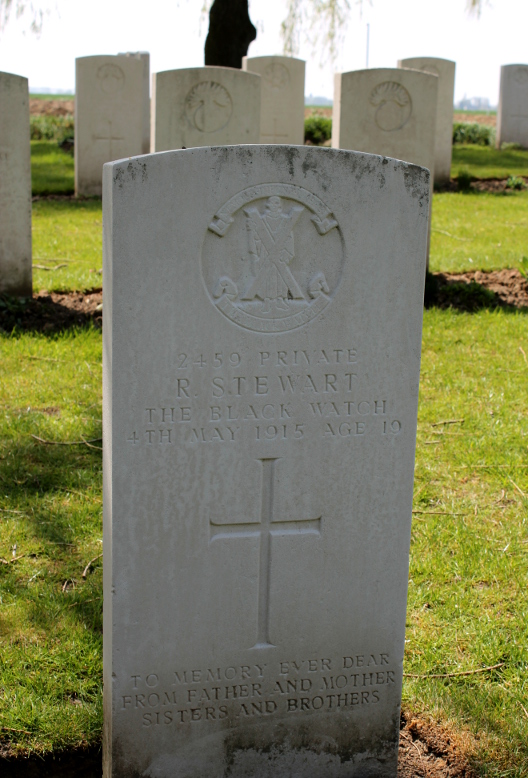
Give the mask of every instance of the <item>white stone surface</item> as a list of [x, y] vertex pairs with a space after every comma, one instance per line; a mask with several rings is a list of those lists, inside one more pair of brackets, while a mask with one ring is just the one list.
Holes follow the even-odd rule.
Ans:
[[259, 74], [261, 78], [261, 119], [260, 142], [267, 144], [285, 144], [304, 145], [304, 107], [305, 61], [283, 56], [262, 56], [260, 57], [244, 57], [242, 63], [243, 70]]
[[102, 167], [104, 163], [127, 156], [134, 156], [144, 152], [146, 139], [145, 114], [148, 97], [148, 82], [145, 78], [145, 56], [111, 55], [76, 58], [75, 133], [75, 189], [77, 194], [88, 195], [100, 195], [102, 191]]
[[258, 143], [260, 138], [260, 76], [237, 69], [210, 66], [204, 67], [166, 71], [154, 74], [152, 80], [151, 139], [151, 151], [157, 151], [206, 146]]
[[332, 147], [356, 150], [389, 156], [426, 167], [434, 174], [436, 116], [438, 77], [427, 73], [396, 68], [379, 68], [335, 74]]
[[146, 154], [150, 152], [150, 56], [149, 52], [120, 52], [119, 56], [133, 57], [142, 61], [143, 65], [143, 86], [142, 90], [143, 106], [143, 132], [142, 153]]
[[398, 67], [418, 70], [438, 76], [438, 88], [436, 121], [434, 178], [437, 183], [449, 181], [451, 172], [454, 92], [456, 63], [446, 59], [430, 57], [416, 57], [403, 59], [398, 61]]
[[180, 150], [104, 166], [104, 684], [105, 778], [139, 775], [149, 778], [277, 778], [395, 778], [404, 640], [430, 175], [421, 168], [387, 158], [329, 149], [264, 145]]
[[514, 64], [501, 66], [500, 92], [497, 119], [496, 144], [498, 149], [505, 142], [518, 144], [528, 149], [528, 64]]
[[30, 132], [28, 86], [28, 78], [8, 73], [0, 72], [0, 291], [16, 296], [31, 296], [32, 292], [31, 190], [30, 143]]

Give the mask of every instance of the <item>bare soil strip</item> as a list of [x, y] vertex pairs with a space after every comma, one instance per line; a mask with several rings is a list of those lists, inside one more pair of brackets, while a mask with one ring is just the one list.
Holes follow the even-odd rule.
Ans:
[[[398, 778], [475, 778], [475, 774], [471, 769], [462, 741], [447, 730], [407, 711], [401, 717], [399, 757], [398, 764]], [[3, 778], [100, 778], [102, 771], [102, 756], [100, 747], [75, 749], [43, 757], [36, 756], [24, 757], [9, 756], [6, 752], [2, 753], [0, 743], [0, 773]]]
[[[472, 312], [485, 308], [516, 308], [528, 313], [528, 282], [517, 269], [504, 269], [497, 271], [477, 271], [458, 274], [450, 273], [434, 273], [429, 278], [426, 293], [426, 307], [452, 308], [465, 312]], [[102, 326], [102, 290], [101, 287], [84, 292], [53, 292], [41, 291], [28, 300], [20, 301], [0, 295], [0, 330], [10, 333], [14, 330], [52, 333], [92, 323], [96, 326]]]
[[528, 279], [524, 278], [518, 269], [505, 269], [494, 271], [476, 271], [457, 274], [451, 273], [439, 273], [433, 274], [435, 288], [426, 301], [428, 307], [434, 306], [442, 308], [454, 308], [458, 310], [469, 312], [484, 308], [505, 307], [515, 308], [528, 312]]

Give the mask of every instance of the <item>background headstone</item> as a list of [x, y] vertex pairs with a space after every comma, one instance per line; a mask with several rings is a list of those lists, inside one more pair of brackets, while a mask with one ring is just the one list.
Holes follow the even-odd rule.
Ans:
[[143, 132], [142, 153], [146, 154], [150, 152], [150, 56], [149, 52], [122, 52], [117, 56], [124, 56], [138, 58], [143, 62], [143, 76], [144, 82], [142, 95], [143, 99]]
[[434, 180], [438, 183], [450, 181], [451, 169], [453, 128], [453, 112], [456, 63], [446, 59], [430, 57], [417, 57], [398, 60], [398, 67], [418, 70], [438, 76], [438, 89], [436, 118]]
[[518, 144], [528, 149], [528, 65], [518, 64], [501, 66], [500, 91], [497, 119], [496, 145], [499, 149], [502, 143], [506, 142]]
[[201, 778], [295, 775], [304, 778], [395, 778], [404, 644], [429, 187], [429, 175], [422, 168], [373, 156], [335, 150], [261, 145], [181, 150], [107, 165], [104, 174], [104, 577], [105, 775]]
[[[438, 76], [414, 70], [381, 68], [335, 74], [332, 134], [332, 146], [389, 156], [426, 167], [431, 173], [430, 183], [431, 195], [429, 203], [431, 208], [435, 161], [435, 143]], [[427, 263], [428, 268], [429, 244], [428, 238]]]
[[32, 296], [32, 290], [31, 189], [30, 138], [28, 83], [27, 78], [9, 73], [0, 72], [0, 291], [16, 296]]
[[77, 194], [100, 195], [102, 191], [102, 167], [107, 161], [143, 154], [146, 134], [145, 125], [145, 106], [148, 99], [148, 82], [145, 78], [145, 60], [143, 56], [103, 55], [76, 59], [75, 130], [75, 189]]
[[260, 76], [232, 68], [214, 67], [203, 67], [166, 71], [154, 74], [152, 79], [151, 142], [151, 151], [159, 151], [204, 146], [258, 143], [260, 138]]
[[268, 144], [285, 144], [304, 145], [304, 106], [305, 62], [295, 58], [280, 56], [264, 56], [251, 58], [243, 57], [243, 70], [259, 74], [261, 78], [261, 119], [260, 142]]
[[412, 70], [380, 68], [339, 73], [335, 75], [332, 136], [332, 147], [358, 150], [392, 157], [427, 167], [433, 176], [435, 153], [435, 137], [438, 76]]

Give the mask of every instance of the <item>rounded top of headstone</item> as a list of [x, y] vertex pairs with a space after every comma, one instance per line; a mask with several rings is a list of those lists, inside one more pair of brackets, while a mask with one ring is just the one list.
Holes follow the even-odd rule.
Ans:
[[175, 74], [196, 73], [206, 77], [214, 78], [214, 71], [221, 73], [238, 74], [245, 78], [255, 77], [260, 78], [258, 74], [242, 70], [237, 68], [233, 68], [218, 66], [200, 66], [192, 68], [186, 68], [172, 69], [163, 71], [159, 71], [154, 74], [156, 76], [164, 76], [170, 74]]
[[0, 79], [19, 79], [22, 83], [22, 81], [28, 83], [28, 78], [20, 75], [19, 74], [15, 74], [8, 72], [0, 71]]
[[427, 56], [419, 56], [415, 57], [409, 57], [398, 60], [403, 63], [408, 62], [418, 61], [422, 61], [440, 64], [443, 63], [451, 65], [456, 65], [455, 61], [444, 58], [435, 57]]
[[306, 61], [299, 58], [276, 54], [277, 55], [267, 55], [252, 57], [245, 56], [243, 59], [249, 62], [262, 62], [267, 61], [278, 60], [286, 62], [299, 63], [306, 64]]
[[354, 76], [358, 77], [363, 76], [368, 76], [372, 78], [383, 78], [387, 80], [397, 80], [406, 77], [402, 74], [412, 73], [419, 78], [432, 79], [430, 78], [438, 79], [436, 75], [414, 68], [403, 68], [397, 67], [395, 68], [372, 68], [349, 71], [338, 74], [344, 77], [350, 77]]

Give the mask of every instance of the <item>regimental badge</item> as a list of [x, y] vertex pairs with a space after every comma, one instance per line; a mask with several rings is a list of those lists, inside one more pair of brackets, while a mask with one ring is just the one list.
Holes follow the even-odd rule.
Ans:
[[205, 284], [211, 300], [219, 312], [240, 326], [259, 332], [282, 332], [301, 327], [324, 310], [331, 301], [339, 284], [344, 256], [342, 235], [337, 221], [326, 205], [315, 195], [298, 186], [286, 184], [261, 184], [244, 190], [233, 197], [218, 210], [210, 223], [203, 250], [202, 268]]

